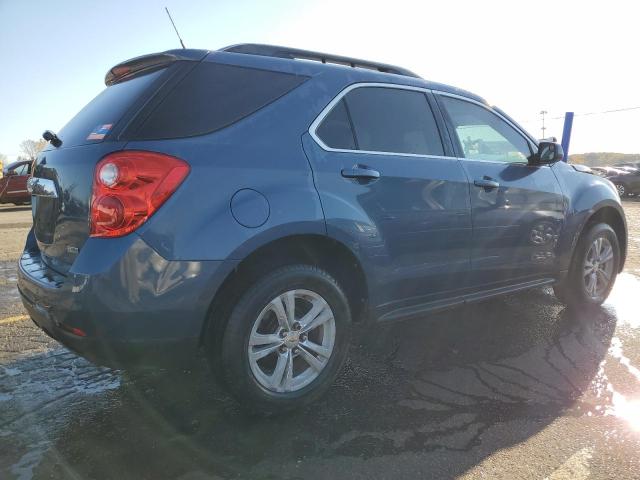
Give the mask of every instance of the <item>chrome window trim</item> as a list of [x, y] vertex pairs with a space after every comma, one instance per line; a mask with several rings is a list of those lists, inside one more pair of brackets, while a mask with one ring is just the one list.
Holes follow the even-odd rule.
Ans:
[[424, 93], [429, 93], [433, 91], [427, 88], [396, 84], [375, 82], [363, 82], [349, 85], [339, 92], [319, 114], [308, 129], [309, 134], [319, 147], [328, 152], [359, 154], [366, 154], [425, 158], [448, 159], [457, 160], [455, 156], [436, 155], [378, 151], [343, 149], [332, 148], [328, 146], [317, 136], [316, 131], [319, 126], [335, 105], [341, 101], [347, 93], [358, 88], [376, 87], [416, 91]]
[[528, 164], [523, 162], [505, 162], [490, 160], [476, 159], [463, 157], [391, 152], [344, 149], [340, 149], [329, 147], [317, 136], [316, 131], [326, 116], [330, 113], [334, 106], [338, 103], [350, 92], [358, 88], [375, 87], [388, 88], [415, 91], [451, 97], [472, 103], [482, 107], [497, 116], [504, 121], [518, 133], [525, 138], [528, 144], [535, 146], [535, 142], [521, 129], [511, 121], [493, 109], [488, 105], [468, 97], [444, 91], [406, 85], [375, 82], [362, 82], [352, 84], [346, 87], [335, 96], [323, 109], [310, 126], [308, 130], [309, 134], [319, 147], [328, 152], [400, 156], [407, 157], [429, 158], [459, 160], [464, 160], [489, 163], [502, 164], [508, 164], [528, 166]]

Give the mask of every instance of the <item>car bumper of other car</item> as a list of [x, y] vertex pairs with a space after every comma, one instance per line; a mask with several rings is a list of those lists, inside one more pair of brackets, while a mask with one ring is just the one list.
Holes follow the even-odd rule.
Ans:
[[34, 243], [28, 240], [26, 249], [19, 261], [18, 286], [24, 305], [34, 322], [50, 336], [74, 351], [95, 363], [115, 367], [178, 366], [196, 357], [203, 327], [212, 298], [225, 277], [236, 265], [234, 261], [169, 261], [160, 256], [136, 234], [116, 239], [88, 239], [67, 275], [62, 275], [48, 267]]

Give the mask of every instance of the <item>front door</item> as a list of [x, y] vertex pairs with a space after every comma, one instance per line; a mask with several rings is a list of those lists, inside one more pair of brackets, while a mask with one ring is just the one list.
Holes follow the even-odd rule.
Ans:
[[425, 91], [389, 86], [358, 86], [332, 102], [311, 128], [311, 134], [303, 135], [303, 145], [311, 163], [325, 216], [329, 235], [351, 245], [358, 251], [367, 271], [372, 304], [380, 317], [402, 308], [434, 301], [466, 286], [468, 282], [471, 227], [467, 180], [459, 160], [453, 157], [450, 145], [445, 149]]
[[562, 192], [551, 166], [544, 165], [538, 166], [528, 165], [528, 159], [532, 154], [533, 144], [508, 121], [487, 106], [460, 98], [443, 94], [438, 96], [439, 102], [443, 108], [459, 155], [470, 182], [473, 233], [471, 282], [478, 287], [487, 287], [515, 283], [526, 279], [553, 275], [556, 271], [556, 245], [564, 220], [564, 205]]

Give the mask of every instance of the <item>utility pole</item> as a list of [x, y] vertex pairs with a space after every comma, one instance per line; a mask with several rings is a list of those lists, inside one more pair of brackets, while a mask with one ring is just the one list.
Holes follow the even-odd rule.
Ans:
[[540, 113], [540, 114], [542, 117], [542, 129], [541, 127], [542, 133], [542, 137], [543, 139], [546, 138], [545, 133], [546, 129], [545, 124], [545, 116], [548, 112], [546, 110], [542, 110]]
[[566, 112], [565, 115], [562, 140], [561, 140], [564, 156], [563, 161], [566, 162], [568, 161], [568, 154], [574, 116], [574, 112]]

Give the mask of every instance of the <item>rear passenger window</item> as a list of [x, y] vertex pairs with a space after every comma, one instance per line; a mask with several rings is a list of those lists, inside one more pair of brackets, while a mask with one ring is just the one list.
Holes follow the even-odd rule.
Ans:
[[186, 137], [209, 133], [226, 127], [257, 111], [303, 83], [308, 77], [284, 73], [206, 62], [202, 62], [179, 83], [150, 115], [135, 135], [136, 139], [152, 139]]
[[395, 153], [404, 153], [430, 155], [444, 155], [443, 147], [435, 120], [425, 95], [421, 92], [394, 88], [376, 87], [359, 87], [348, 93], [331, 111], [316, 130], [316, 134], [329, 148]]
[[340, 149], [355, 150], [356, 146], [348, 115], [345, 104], [343, 99], [333, 108], [316, 131], [317, 136], [330, 148]]
[[348, 93], [345, 99], [354, 127], [356, 140], [360, 150], [431, 155], [444, 155], [443, 147], [433, 115], [424, 93], [417, 91], [379, 87], [364, 87], [355, 89]]

